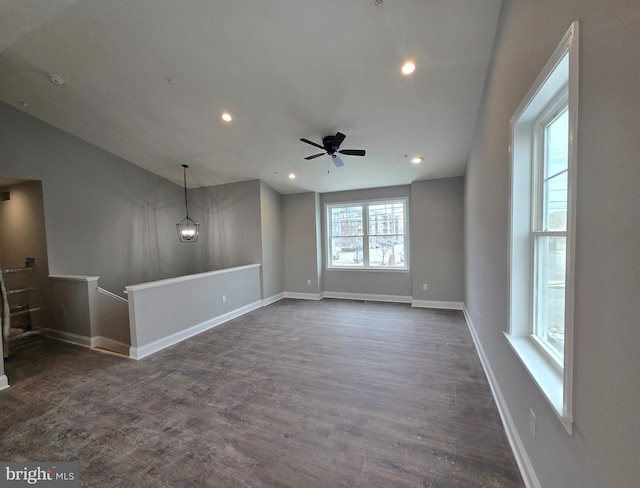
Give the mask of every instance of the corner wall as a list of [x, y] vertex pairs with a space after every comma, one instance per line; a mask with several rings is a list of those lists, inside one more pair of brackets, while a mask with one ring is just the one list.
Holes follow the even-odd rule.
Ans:
[[262, 247], [261, 251], [262, 257], [262, 300], [272, 301], [281, 298], [284, 291], [284, 266], [283, 215], [282, 196], [261, 180], [260, 185], [261, 236]]
[[196, 263], [202, 263], [201, 268], [192, 272], [222, 269], [262, 262], [261, 210], [260, 183], [258, 179], [189, 190], [190, 212], [195, 220], [201, 223], [199, 242], [186, 244], [196, 249]]
[[[283, 195], [284, 249], [284, 289], [289, 293], [295, 295], [306, 294], [319, 297], [322, 290], [321, 285], [321, 272], [322, 266], [319, 228], [320, 222], [318, 209], [319, 205], [318, 194], [311, 192]], [[312, 284], [307, 284], [310, 279]]]
[[103, 287], [122, 296], [125, 285], [181, 275], [190, 270], [194, 252], [177, 241], [175, 223], [185, 215], [182, 188], [105, 151], [7, 105], [0, 102], [0, 176], [42, 181], [49, 267], [50, 274], [100, 275]]
[[[413, 182], [411, 188], [411, 257], [412, 293], [414, 303], [449, 305], [455, 308], [461, 308], [464, 296], [464, 229], [463, 202], [464, 182], [463, 178], [447, 178]], [[428, 290], [423, 289], [424, 284], [428, 284]]]
[[[574, 488], [619, 487], [638, 486], [640, 465], [637, 461], [640, 433], [638, 372], [640, 368], [640, 300], [640, 261], [638, 257], [640, 206], [637, 187], [640, 180], [640, 98], [637, 93], [640, 76], [640, 4], [635, 0], [599, 2], [541, 0], [534, 2], [504, 0], [491, 64], [467, 166], [465, 196], [466, 307], [512, 423], [519, 447], [526, 460], [536, 486]], [[509, 120], [567, 29], [572, 21], [580, 20], [580, 81], [578, 158], [574, 373], [574, 435], [568, 434], [507, 343], [503, 333], [508, 328], [508, 298]], [[529, 409], [537, 415], [537, 432], [535, 438], [529, 431]]]

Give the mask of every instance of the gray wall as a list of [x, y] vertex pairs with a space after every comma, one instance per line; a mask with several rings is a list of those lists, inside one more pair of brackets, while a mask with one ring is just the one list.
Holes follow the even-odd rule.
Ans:
[[[389, 187], [345, 192], [328, 193], [321, 196], [321, 204], [362, 200], [401, 197], [409, 197], [410, 221], [410, 273], [396, 272], [375, 272], [375, 279], [371, 279], [372, 274], [355, 271], [324, 271], [324, 290], [331, 292], [391, 295], [422, 301], [462, 302], [464, 293], [464, 276], [463, 193], [464, 183], [462, 178], [447, 178], [443, 179], [415, 182], [410, 186]], [[429, 291], [422, 291], [423, 282], [429, 285]], [[324, 214], [321, 220], [324, 226]]]
[[189, 190], [189, 200], [190, 216], [201, 224], [199, 242], [187, 244], [196, 248], [195, 264], [200, 263], [200, 269], [192, 271], [215, 270], [251, 264], [262, 264], [261, 275], [263, 298], [269, 298], [284, 292], [282, 197], [267, 184], [258, 180], [246, 181]]
[[0, 102], [0, 176], [37, 180], [42, 180], [49, 272], [54, 274], [99, 275], [101, 287], [121, 295], [125, 285], [180, 275], [192, 269], [193, 251], [177, 241], [175, 225], [184, 215], [182, 188], [96, 147]]
[[[640, 99], [638, 91], [640, 76], [640, 4], [635, 0], [615, 0], [599, 2], [541, 0], [534, 2], [504, 0], [488, 79], [468, 163], [465, 186], [466, 284], [465, 302], [517, 430], [542, 487], [637, 487], [640, 471], [637, 458], [640, 447], [640, 390], [638, 376], [640, 369], [640, 260], [638, 254], [640, 239], [640, 199], [637, 192], [640, 179]], [[509, 119], [573, 20], [580, 20], [581, 53], [578, 155], [574, 373], [574, 433], [568, 435], [508, 345], [502, 333], [507, 330], [508, 298]], [[528, 429], [529, 408], [537, 414], [537, 436], [533, 438]]]
[[259, 179], [241, 182], [189, 190], [190, 216], [201, 224], [199, 242], [186, 244], [197, 249], [197, 262], [202, 264], [202, 270], [214, 270], [262, 262], [261, 211], [261, 187]]
[[[411, 259], [412, 293], [414, 300], [454, 302], [463, 302], [464, 294], [464, 178], [447, 178], [443, 179], [413, 182], [411, 186]], [[423, 284], [428, 284], [428, 291], [423, 291]]]
[[[322, 264], [321, 255], [319, 208], [319, 199], [316, 193], [311, 192], [307, 193], [283, 195], [284, 249], [284, 287], [287, 292], [319, 294], [321, 290], [321, 269]], [[307, 285], [307, 280], [311, 280], [311, 285]]]
[[282, 218], [283, 208], [281, 195], [264, 182], [260, 182], [260, 199], [261, 221], [262, 251], [262, 299], [269, 299], [282, 294], [284, 290], [284, 279], [283, 222]]

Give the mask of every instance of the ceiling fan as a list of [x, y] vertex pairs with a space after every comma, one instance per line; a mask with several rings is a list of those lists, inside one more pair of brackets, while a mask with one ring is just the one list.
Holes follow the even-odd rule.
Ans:
[[304, 138], [300, 138], [301, 141], [319, 148], [326, 151], [303, 158], [306, 160], [310, 160], [321, 156], [325, 154], [329, 154], [336, 167], [341, 167], [345, 165], [338, 154], [357, 156], [365, 156], [365, 150], [359, 149], [346, 149], [340, 150], [339, 148], [346, 137], [343, 133], [338, 132], [334, 135], [327, 136], [323, 138], [323, 146]]

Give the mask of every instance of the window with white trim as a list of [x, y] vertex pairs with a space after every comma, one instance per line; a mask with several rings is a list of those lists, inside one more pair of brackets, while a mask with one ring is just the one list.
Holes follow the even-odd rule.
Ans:
[[327, 268], [338, 269], [408, 269], [407, 206], [407, 198], [398, 199], [332, 204], [326, 205], [327, 253]]
[[574, 22], [511, 119], [510, 270], [510, 306], [508, 338], [510, 344], [568, 432], [572, 432], [573, 316], [573, 301], [577, 148], [578, 74], [578, 23]]
[[532, 335], [552, 358], [561, 366], [564, 358], [564, 324], [565, 318], [567, 217], [568, 177], [568, 117], [569, 113], [566, 91], [549, 104], [547, 111], [534, 123], [534, 143], [536, 147], [533, 160], [533, 177], [532, 228], [531, 232], [533, 243], [533, 281], [531, 301], [534, 305], [532, 320]]

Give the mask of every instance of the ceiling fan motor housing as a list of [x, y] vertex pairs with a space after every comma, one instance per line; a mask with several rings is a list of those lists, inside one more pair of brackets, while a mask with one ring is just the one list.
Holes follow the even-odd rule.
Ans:
[[336, 151], [338, 148], [338, 146], [334, 146], [334, 137], [336, 136], [330, 135], [323, 138], [323, 144], [324, 148], [329, 155], [333, 155]]

